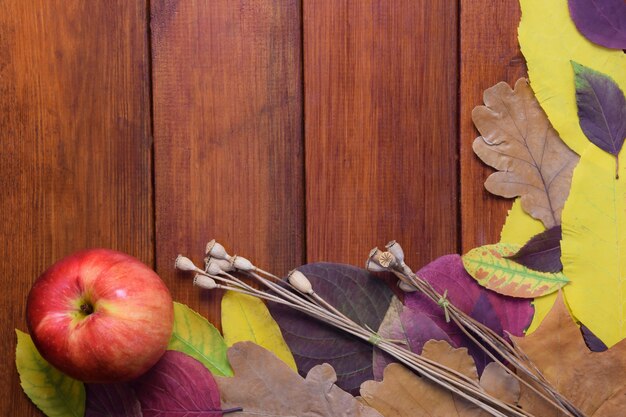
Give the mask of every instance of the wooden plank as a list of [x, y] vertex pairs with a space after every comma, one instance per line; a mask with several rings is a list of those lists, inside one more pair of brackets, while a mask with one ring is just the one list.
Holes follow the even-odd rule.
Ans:
[[471, 111], [475, 106], [483, 104], [482, 97], [483, 91], [501, 81], [505, 81], [512, 85], [518, 78], [526, 76], [525, 62], [519, 50], [517, 39], [517, 27], [521, 16], [518, 1], [495, 2], [487, 0], [461, 0], [461, 18], [460, 115], [461, 207], [461, 219], [462, 251], [465, 252], [477, 246], [497, 242], [508, 210], [511, 206], [512, 200], [496, 197], [485, 190], [483, 184], [493, 169], [483, 164], [474, 154], [471, 147], [473, 141], [479, 134], [475, 128], [471, 119]]
[[152, 21], [156, 194], [156, 223], [157, 269], [177, 299], [197, 309], [215, 323], [219, 323], [219, 304], [217, 295], [204, 295], [191, 285], [191, 277], [172, 270], [177, 253], [185, 253], [201, 265], [206, 241], [217, 238], [232, 252], [249, 258], [261, 268], [283, 275], [303, 261], [303, 204], [301, 34], [300, 2], [293, 0], [255, 0], [235, 2], [227, 0], [183, 1], [152, 0]]
[[457, 1], [320, 0], [304, 2], [304, 32], [307, 234], [307, 255], [309, 261], [327, 260], [362, 265], [372, 247], [396, 238], [404, 246], [409, 265], [419, 267], [444, 254], [457, 251]]
[[42, 416], [22, 392], [15, 366], [15, 338], [13, 328], [25, 329], [25, 302], [31, 284], [44, 269], [59, 258], [81, 248], [99, 246], [125, 251], [153, 265], [153, 215], [152, 198], [149, 84], [146, 9], [145, 1], [114, 0], [102, 2], [31, 0], [9, 0], [3, 2], [0, 23], [0, 154], [0, 202], [2, 247], [0, 270], [3, 285], [0, 294], [0, 323], [3, 339], [0, 345], [0, 415], [23, 416]]

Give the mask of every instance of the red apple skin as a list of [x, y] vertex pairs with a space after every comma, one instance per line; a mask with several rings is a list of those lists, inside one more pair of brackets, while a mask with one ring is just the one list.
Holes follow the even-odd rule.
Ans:
[[27, 322], [30, 334], [41, 355], [54, 366], [68, 375], [85, 382], [109, 382], [129, 380], [138, 377], [155, 364], [165, 351], [172, 333], [173, 325], [173, 302], [167, 287], [154, 271], [135, 258], [123, 253], [105, 249], [90, 249], [75, 253], [56, 262], [36, 280], [29, 294], [27, 304]]

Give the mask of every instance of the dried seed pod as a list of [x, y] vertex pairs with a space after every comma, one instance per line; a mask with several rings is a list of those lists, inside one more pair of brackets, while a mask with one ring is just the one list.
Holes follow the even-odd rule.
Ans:
[[378, 261], [381, 266], [385, 268], [391, 268], [397, 264], [397, 261], [395, 256], [390, 252], [384, 252], [379, 256]]
[[236, 255], [232, 258], [231, 262], [235, 269], [248, 272], [253, 271], [256, 269], [254, 265], [247, 259], [243, 257]]
[[229, 272], [234, 270], [234, 268], [232, 262], [224, 259], [212, 258], [211, 260], [217, 263], [224, 272]]
[[402, 264], [404, 262], [404, 258], [405, 256], [402, 248], [399, 243], [398, 244], [395, 240], [391, 240], [393, 241], [388, 242], [386, 246], [387, 250], [394, 255], [397, 261]]
[[417, 288], [405, 282], [400, 280], [397, 285], [402, 291], [407, 292], [413, 292], [417, 291]]
[[381, 266], [372, 259], [368, 258], [365, 265], [365, 269], [371, 272], [383, 272], [387, 270], [387, 269]]
[[223, 273], [224, 272], [217, 260], [213, 258], [214, 259], [210, 259], [208, 263], [206, 268], [206, 272], [211, 275], [219, 275]]
[[197, 274], [196, 274], [193, 281], [193, 285], [198, 286], [202, 288], [210, 290], [218, 287], [218, 284], [211, 278], [203, 275]]
[[192, 261], [188, 258], [181, 255], [178, 255], [175, 261], [175, 268], [182, 271], [194, 271], [198, 270], [198, 269]]
[[230, 255], [226, 251], [224, 247], [214, 239], [208, 242], [205, 250], [205, 254], [211, 257], [221, 259], [230, 260]]
[[288, 278], [289, 283], [297, 290], [305, 294], [313, 294], [312, 284], [305, 275], [301, 272], [297, 270], [294, 270], [289, 273]]

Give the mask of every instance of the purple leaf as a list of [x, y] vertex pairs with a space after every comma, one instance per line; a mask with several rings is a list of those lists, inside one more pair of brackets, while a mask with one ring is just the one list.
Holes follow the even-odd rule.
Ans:
[[[421, 353], [424, 344], [429, 340], [444, 340], [452, 344], [452, 342], [446, 333], [427, 315], [421, 312], [416, 312], [406, 307], [394, 296], [388, 311], [378, 331], [379, 336], [385, 339], [399, 341], [406, 345], [405, 347], [416, 353]], [[373, 367], [374, 376], [376, 380], [382, 380], [384, 371], [387, 365], [395, 361], [392, 356], [378, 349], [374, 349]]]
[[157, 364], [132, 384], [139, 400], [144, 417], [175, 417], [190, 416], [199, 417], [220, 417], [224, 414], [220, 407], [220, 397], [217, 385], [211, 373], [197, 360], [183, 353], [175, 351], [166, 351]]
[[141, 406], [130, 384], [126, 383], [120, 383], [118, 384], [85, 384], [86, 392], [86, 402], [85, 417], [142, 417]]
[[561, 250], [560, 243], [562, 236], [561, 226], [558, 225], [534, 236], [515, 254], [507, 258], [536, 271], [555, 273], [563, 270], [563, 266], [561, 260]]
[[571, 17], [581, 34], [591, 41], [597, 44], [608, 48], [619, 49], [626, 49], [626, 3], [622, 0], [569, 0], [568, 3]]
[[[504, 296], [489, 290], [479, 285], [465, 270], [460, 256], [455, 254], [441, 257], [432, 262], [417, 272], [418, 276], [427, 281], [442, 295], [447, 289], [447, 297], [449, 301], [478, 321], [490, 327], [503, 337], [505, 332], [518, 336], [522, 336], [525, 330], [530, 324], [534, 314], [534, 309], [531, 304], [530, 300]], [[454, 323], [446, 321], [443, 309], [437, 304], [419, 292], [406, 294], [405, 301], [405, 306], [409, 308], [414, 316], [425, 315], [449, 337], [455, 347], [467, 347], [476, 362], [477, 369], [480, 373], [490, 360], [484, 352], [470, 341]], [[409, 316], [403, 322], [414, 320]]]
[[626, 98], [618, 86], [610, 77], [572, 61], [575, 74], [576, 98], [578, 109], [578, 114], [581, 128], [589, 140], [603, 150], [617, 156], [622, 147], [626, 134]]
[[[294, 356], [300, 375], [305, 376], [315, 365], [329, 363], [337, 373], [337, 386], [356, 395], [362, 382], [373, 379], [373, 369], [372, 362], [373, 348], [370, 344], [291, 309], [269, 302], [270, 312], [281, 328], [284, 337]], [[314, 263], [297, 268], [308, 277], [316, 293], [356, 322], [374, 329], [378, 329], [388, 309], [393, 294], [385, 284], [365, 270], [347, 265], [324, 263]]]
[[608, 350], [608, 347], [590, 330], [585, 326], [581, 325], [580, 329], [585, 342], [587, 346], [591, 351], [596, 352], [602, 352]]

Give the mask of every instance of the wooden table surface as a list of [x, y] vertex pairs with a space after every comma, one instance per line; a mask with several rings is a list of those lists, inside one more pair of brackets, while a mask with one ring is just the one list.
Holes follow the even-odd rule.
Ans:
[[188, 304], [219, 325], [219, 295], [202, 296], [187, 277], [173, 270], [173, 261], [179, 252], [201, 262], [206, 241], [217, 237], [230, 251], [250, 258], [261, 267], [281, 275], [300, 264], [322, 260], [362, 265], [370, 249], [394, 238], [403, 244], [410, 265], [417, 269], [437, 257], [496, 241], [510, 202], [485, 193], [482, 183], [490, 171], [470, 151], [476, 133], [470, 118], [471, 109], [480, 103], [483, 90], [502, 80], [512, 83], [526, 72], [515, 37], [520, 12], [517, 1], [459, 0], [128, 0], [93, 1], [65, 0], [4, 0], [0, 16], [0, 189], [2, 252], [0, 259], [0, 330], [0, 414], [18, 417], [41, 415], [22, 393], [14, 363], [15, 328], [25, 330], [25, 299], [36, 277], [58, 258], [84, 247], [108, 247], [132, 254], [156, 269], [177, 300]]

